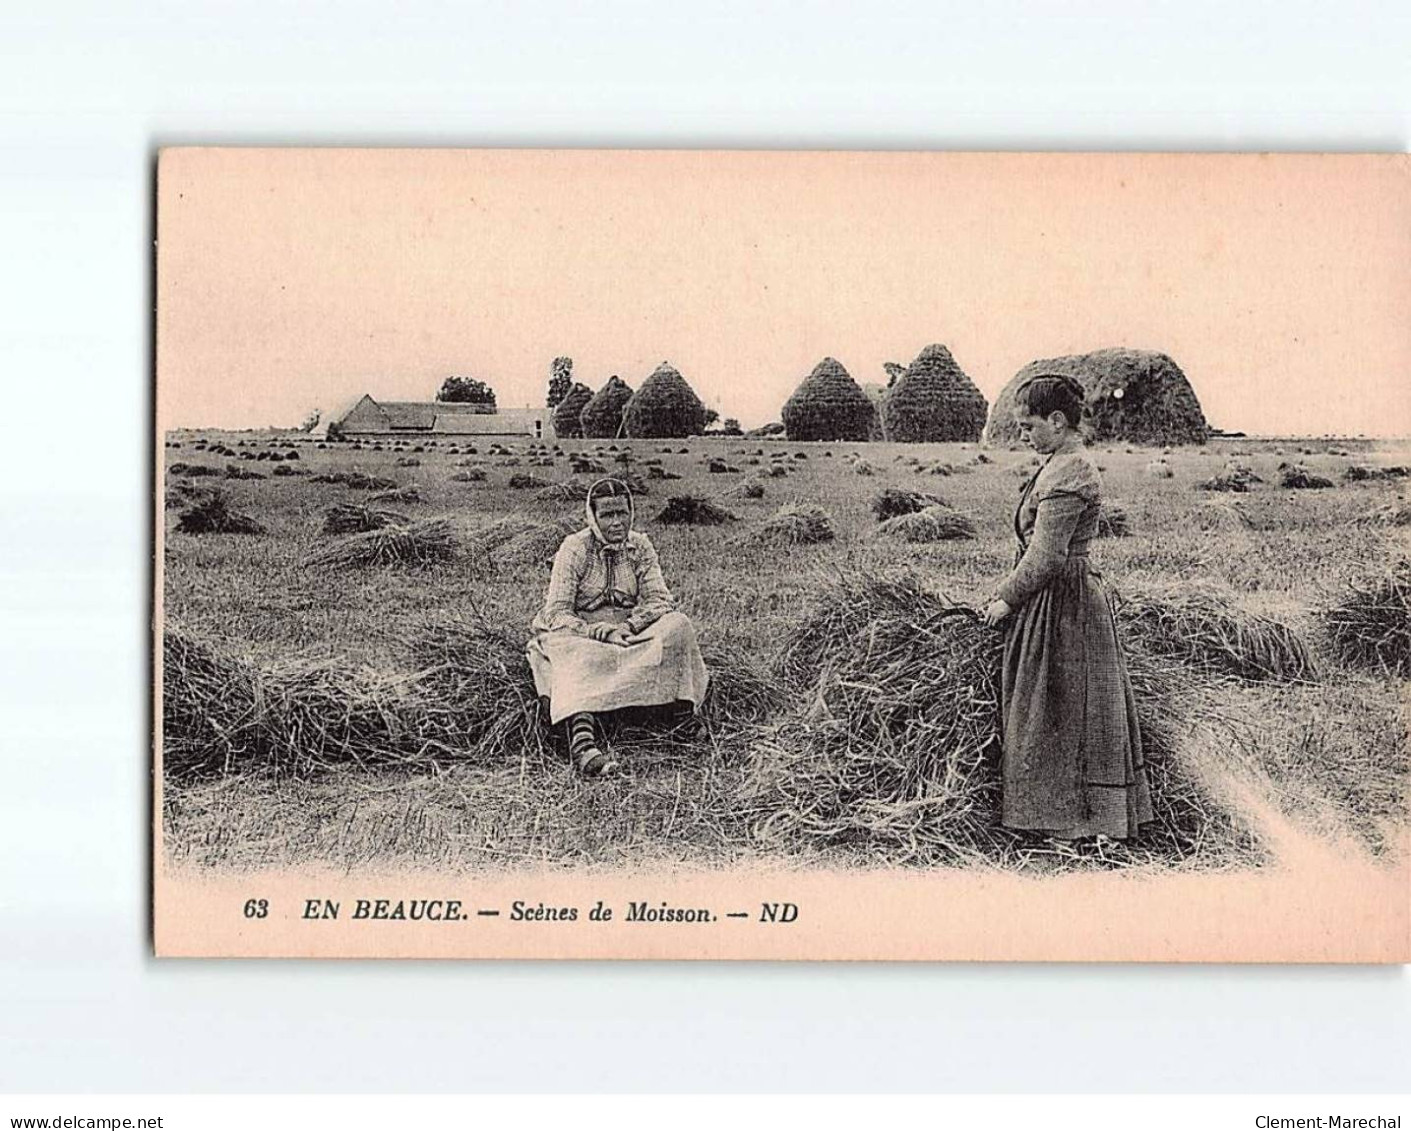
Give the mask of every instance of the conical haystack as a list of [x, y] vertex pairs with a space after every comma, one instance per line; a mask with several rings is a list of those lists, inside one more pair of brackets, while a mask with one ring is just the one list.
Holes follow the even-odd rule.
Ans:
[[975, 441], [979, 439], [985, 425], [987, 402], [968, 376], [961, 370], [945, 345], [931, 344], [922, 351], [888, 391], [884, 409], [884, 423], [887, 440], [895, 442]]
[[836, 359], [826, 356], [813, 370], [783, 406], [782, 417], [788, 439], [796, 441], [866, 441], [871, 433], [876, 413], [873, 402]]
[[588, 386], [576, 382], [554, 411], [553, 419], [555, 433], [558, 438], [583, 438], [580, 415], [593, 396], [593, 392]]
[[1153, 351], [1117, 348], [1085, 354], [1037, 360], [1024, 366], [998, 395], [984, 436], [988, 443], [1017, 443], [1020, 438], [1015, 422], [1016, 392], [1027, 379], [1045, 371], [1076, 377], [1086, 390], [1086, 427], [1095, 441], [1119, 441], [1151, 445], [1204, 444], [1210, 431], [1196, 395], [1181, 368], [1166, 354]]
[[617, 376], [613, 375], [584, 406], [580, 413], [581, 435], [585, 438], [616, 438], [620, 433], [625, 406], [633, 395], [633, 390]]
[[667, 362], [663, 362], [628, 400], [623, 415], [626, 436], [634, 438], [683, 438], [704, 433], [707, 412], [703, 403], [678, 371]]

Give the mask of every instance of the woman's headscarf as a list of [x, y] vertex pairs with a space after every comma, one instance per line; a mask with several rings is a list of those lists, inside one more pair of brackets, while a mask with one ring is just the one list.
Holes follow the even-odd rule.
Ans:
[[[615, 548], [616, 544], [612, 543], [604, 536], [593, 510], [593, 504], [596, 499], [606, 497], [626, 497], [628, 509], [628, 528], [630, 533], [635, 521], [635, 506], [630, 486], [623, 480], [612, 478], [605, 478], [597, 481], [591, 486], [585, 499], [585, 511], [588, 525], [599, 542], [606, 547]], [[609, 493], [600, 492], [600, 488], [610, 484], [620, 489]]]

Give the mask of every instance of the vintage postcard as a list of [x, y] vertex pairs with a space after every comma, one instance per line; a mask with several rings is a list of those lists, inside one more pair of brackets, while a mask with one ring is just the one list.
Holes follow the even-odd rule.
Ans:
[[1411, 160], [1404, 156], [173, 148], [157, 165], [154, 714], [154, 941], [161, 956], [1400, 962], [1411, 960], [1407, 691], [1411, 668]]

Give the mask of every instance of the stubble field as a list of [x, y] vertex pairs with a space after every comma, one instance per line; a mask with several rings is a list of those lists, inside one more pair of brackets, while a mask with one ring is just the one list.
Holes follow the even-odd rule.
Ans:
[[[1338, 661], [1320, 612], [1406, 555], [1405, 479], [1347, 480], [1346, 468], [1406, 463], [1405, 448], [1338, 442], [1220, 440], [1198, 449], [1095, 448], [1109, 502], [1125, 511], [1129, 534], [1098, 541], [1093, 563], [1126, 602], [1137, 690], [1152, 703], [1153, 776], [1167, 802], [1154, 837], [1125, 849], [1062, 849], [1005, 834], [993, 826], [995, 745], [988, 735], [990, 638], [966, 616], [942, 618], [948, 603], [979, 607], [1013, 560], [1012, 508], [1034, 455], [973, 445], [809, 444], [734, 438], [675, 441], [449, 441], [320, 446], [301, 434], [176, 432], [164, 450], [166, 493], [217, 487], [262, 533], [181, 533], [178, 504], [165, 510], [163, 583], [167, 738], [162, 817], [166, 858], [175, 865], [238, 870], [304, 864], [442, 869], [774, 865], [1171, 869], [1262, 867], [1311, 842], [1377, 857], [1403, 850], [1408, 775], [1404, 679]], [[508, 485], [525, 473], [552, 484], [592, 481], [600, 472], [571, 472], [572, 454], [644, 479], [637, 524], [654, 540], [678, 604], [696, 623], [718, 688], [698, 735], [623, 731], [620, 778], [585, 782], [570, 770], [556, 741], [533, 728], [513, 658], [539, 605], [560, 530], [581, 524], [582, 504], [558, 491]], [[410, 521], [445, 518], [446, 555], [421, 564], [315, 564], [344, 537], [324, 533], [325, 514], [337, 503], [385, 508]], [[885, 488], [930, 493], [973, 524], [974, 538], [916, 543], [881, 534], [873, 503]], [[1215, 593], [1238, 665], [1182, 654], [1175, 617], [1191, 593]], [[200, 697], [184, 698], [188, 656], [216, 657], [211, 688], [238, 675], [249, 704], [200, 738]], [[804, 545], [759, 536], [773, 514], [793, 502], [826, 510], [834, 538]], [[705, 496], [737, 517], [719, 526], [666, 525], [655, 519], [671, 495]], [[389, 703], [412, 702], [421, 714], [396, 716], [397, 757], [371, 760], [339, 735], [379, 735]], [[377, 492], [314, 479], [351, 470], [416, 489], [416, 501], [368, 502]], [[1242, 494], [1197, 490], [1235, 459], [1264, 480]], [[454, 676], [457, 708], [479, 720], [460, 742], [432, 701]], [[1282, 489], [1277, 465], [1291, 459], [1334, 483], [1325, 489]], [[443, 646], [428, 684], [427, 643], [460, 632], [460, 652]], [[476, 640], [492, 640], [499, 667], [487, 678]], [[511, 518], [518, 538], [497, 543], [483, 532]], [[226, 479], [228, 466], [266, 477]], [[1249, 666], [1272, 646], [1266, 673]]]

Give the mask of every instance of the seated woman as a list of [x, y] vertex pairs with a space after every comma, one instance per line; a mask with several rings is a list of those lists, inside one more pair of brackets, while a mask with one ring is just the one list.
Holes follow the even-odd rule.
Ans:
[[689, 703], [692, 709], [699, 707], [707, 690], [708, 676], [690, 619], [676, 609], [649, 537], [633, 530], [634, 508], [630, 488], [621, 480], [605, 479], [593, 484], [585, 501], [587, 528], [566, 537], [555, 557], [544, 606], [533, 621], [527, 653], [539, 695], [549, 700], [551, 723], [566, 722], [572, 756], [580, 771], [591, 776], [611, 773], [618, 765], [599, 747], [594, 716], [623, 708]]

